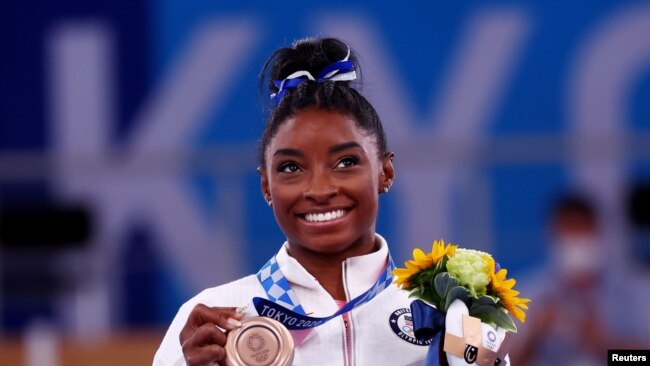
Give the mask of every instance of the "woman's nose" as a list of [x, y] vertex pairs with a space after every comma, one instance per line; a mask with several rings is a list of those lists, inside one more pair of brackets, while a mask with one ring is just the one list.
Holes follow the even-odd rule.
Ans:
[[325, 202], [333, 197], [337, 195], [339, 190], [337, 185], [333, 184], [331, 180], [324, 174], [314, 174], [312, 178], [309, 182], [308, 188], [304, 191], [303, 196], [305, 198], [313, 200], [319, 203]]

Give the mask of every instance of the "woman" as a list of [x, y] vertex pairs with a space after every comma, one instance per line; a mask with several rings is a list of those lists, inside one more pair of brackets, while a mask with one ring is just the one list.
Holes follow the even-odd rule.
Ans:
[[[292, 331], [295, 346], [294, 365], [400, 365], [421, 364], [427, 352], [427, 345], [411, 337], [408, 294], [394, 285], [378, 286], [385, 274], [390, 272], [391, 261], [386, 241], [375, 230], [380, 195], [388, 192], [394, 181], [393, 153], [389, 152], [381, 122], [374, 108], [351, 84], [356, 78], [357, 59], [345, 43], [332, 38], [300, 40], [290, 47], [276, 50], [266, 63], [261, 78], [269, 80], [268, 86], [276, 106], [271, 111], [259, 145], [261, 190], [287, 240], [274, 258], [303, 312], [315, 317], [324, 317], [335, 313], [349, 302], [358, 306], [314, 328]], [[154, 359], [156, 365], [225, 365], [225, 345], [228, 332], [238, 327], [244, 315], [234, 307], [249, 303], [253, 297], [274, 298], [260, 276], [251, 275], [234, 282], [206, 290], [183, 305], [170, 327]], [[368, 292], [376, 296], [363, 296]]]

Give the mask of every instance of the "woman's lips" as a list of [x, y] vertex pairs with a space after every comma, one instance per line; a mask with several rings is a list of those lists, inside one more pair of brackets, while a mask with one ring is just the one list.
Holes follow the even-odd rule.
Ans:
[[347, 212], [346, 210], [340, 209], [330, 211], [318, 213], [308, 213], [303, 215], [305, 220], [311, 223], [315, 223], [328, 222], [343, 217]]
[[298, 215], [302, 222], [307, 225], [320, 226], [328, 226], [332, 224], [336, 224], [342, 221], [346, 218], [350, 211], [350, 209], [333, 209], [328, 211], [312, 212], [307, 213]]

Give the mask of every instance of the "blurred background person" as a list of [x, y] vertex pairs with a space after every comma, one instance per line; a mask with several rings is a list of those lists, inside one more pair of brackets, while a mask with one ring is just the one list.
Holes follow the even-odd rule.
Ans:
[[552, 208], [549, 220], [549, 262], [539, 280], [540, 287], [534, 295], [535, 303], [521, 332], [517, 334], [513, 355], [513, 365], [568, 365], [579, 366], [600, 365], [604, 363], [608, 349], [641, 349], [649, 345], [637, 337], [643, 333], [629, 331], [631, 323], [643, 324], [644, 304], [635, 301], [632, 287], [624, 282], [613, 283], [612, 279], [618, 277], [613, 271], [619, 270], [611, 264], [609, 254], [603, 242], [600, 218], [593, 202], [584, 195], [575, 194], [561, 197]]

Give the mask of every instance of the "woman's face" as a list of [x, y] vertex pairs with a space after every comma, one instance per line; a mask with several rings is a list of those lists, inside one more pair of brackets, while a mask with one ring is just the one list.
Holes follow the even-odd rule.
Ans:
[[358, 127], [353, 119], [342, 113], [314, 108], [310, 108], [300, 112], [283, 123], [267, 148], [265, 167], [262, 171], [262, 191], [266, 198], [271, 199], [276, 220], [288, 239], [290, 251], [303, 250], [320, 253], [338, 253], [363, 251], [374, 247], [375, 222], [377, 217], [379, 192], [392, 183], [394, 173], [390, 156], [379, 159], [374, 139]]

